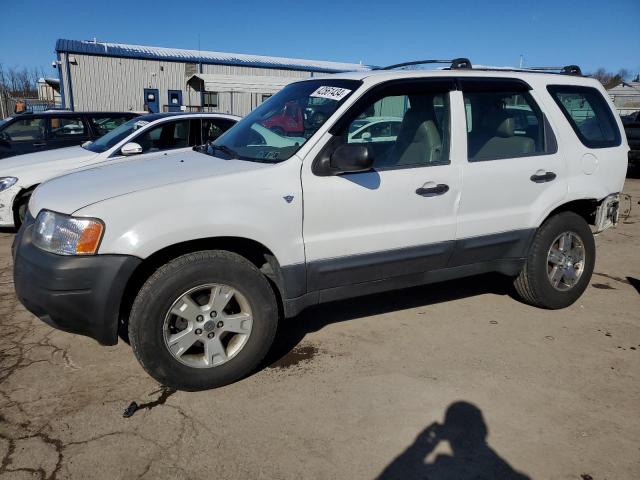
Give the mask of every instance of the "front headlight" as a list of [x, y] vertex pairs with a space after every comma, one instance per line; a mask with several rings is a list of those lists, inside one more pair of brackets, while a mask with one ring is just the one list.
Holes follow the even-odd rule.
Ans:
[[101, 220], [93, 218], [75, 217], [42, 209], [37, 216], [33, 232], [33, 244], [42, 250], [61, 255], [92, 255], [97, 252], [104, 230], [104, 225]]
[[3, 191], [9, 188], [15, 184], [18, 180], [18, 178], [14, 177], [0, 177], [0, 191]]

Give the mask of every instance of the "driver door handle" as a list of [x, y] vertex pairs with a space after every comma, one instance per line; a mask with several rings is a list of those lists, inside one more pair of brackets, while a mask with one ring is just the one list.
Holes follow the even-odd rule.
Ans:
[[530, 177], [530, 180], [536, 183], [543, 183], [553, 181], [556, 177], [557, 176], [554, 172], [542, 170], [538, 170], [535, 174]]
[[40, 142], [42, 143], [33, 143], [33, 146], [38, 147], [42, 146], [46, 146], [46, 143], [44, 142]]
[[416, 194], [426, 197], [431, 197], [445, 194], [449, 190], [449, 186], [445, 184], [437, 184], [437, 185], [433, 182], [428, 182], [421, 187], [416, 190]]

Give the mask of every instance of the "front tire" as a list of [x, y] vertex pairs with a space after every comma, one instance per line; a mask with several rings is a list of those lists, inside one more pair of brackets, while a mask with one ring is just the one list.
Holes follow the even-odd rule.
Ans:
[[562, 212], [547, 219], [535, 234], [525, 265], [513, 284], [521, 299], [527, 303], [541, 308], [558, 309], [570, 306], [581, 296], [589, 284], [595, 264], [596, 248], [592, 232], [585, 220], [580, 216], [572, 212]]
[[178, 257], [157, 270], [142, 287], [133, 304], [129, 321], [129, 336], [134, 353], [145, 370], [161, 384], [178, 389], [191, 391], [208, 389], [234, 382], [252, 372], [264, 358], [272, 344], [278, 324], [278, 310], [275, 295], [268, 281], [252, 263], [237, 254], [225, 251], [201, 251]]

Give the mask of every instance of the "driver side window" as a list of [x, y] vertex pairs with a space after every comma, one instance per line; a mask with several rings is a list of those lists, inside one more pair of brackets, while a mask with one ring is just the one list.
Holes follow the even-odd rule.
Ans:
[[366, 143], [373, 151], [375, 169], [401, 168], [419, 166], [440, 165], [449, 163], [449, 107], [448, 93], [430, 93], [419, 91], [415, 93], [399, 94], [378, 96], [365, 106], [350, 124], [344, 137], [345, 143], [354, 144]]
[[182, 121], [166, 122], [156, 127], [151, 129], [132, 140], [137, 143], [142, 147], [143, 153], [148, 153], [181, 148], [185, 148], [189, 146], [189, 120], [180, 120]]

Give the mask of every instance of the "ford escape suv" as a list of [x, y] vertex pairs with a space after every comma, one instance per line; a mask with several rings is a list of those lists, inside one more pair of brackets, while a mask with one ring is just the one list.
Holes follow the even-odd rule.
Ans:
[[[280, 315], [293, 316], [313, 304], [493, 271], [513, 277], [516, 290], [525, 303], [556, 310], [571, 305], [586, 289], [596, 261], [594, 234], [617, 223], [619, 193], [623, 188], [628, 150], [621, 123], [599, 82], [581, 76], [526, 71], [472, 68], [467, 60], [441, 70], [383, 70], [315, 78], [291, 83], [206, 147], [149, 160], [141, 158], [73, 173], [42, 183], [31, 196], [27, 217], [14, 242], [14, 281], [19, 300], [32, 312], [54, 327], [92, 337], [105, 346], [115, 344], [119, 334], [129, 338], [134, 354], [149, 374], [165, 385], [188, 390], [206, 389], [234, 381], [254, 370], [271, 347]], [[255, 126], [293, 102], [303, 109], [310, 103], [321, 104], [327, 118], [311, 124], [295, 141], [270, 144], [269, 136], [257, 136]], [[375, 118], [402, 118], [397, 129], [354, 139], [350, 132]]]

